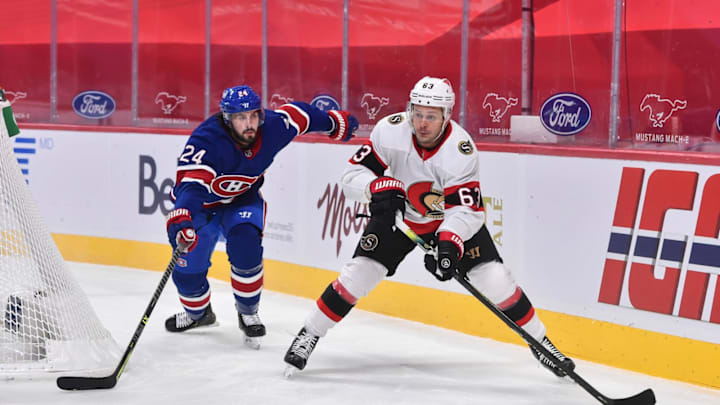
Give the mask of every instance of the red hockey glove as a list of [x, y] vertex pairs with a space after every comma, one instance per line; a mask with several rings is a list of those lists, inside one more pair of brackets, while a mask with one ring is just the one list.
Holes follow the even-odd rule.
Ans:
[[371, 200], [369, 206], [371, 216], [385, 223], [394, 225], [396, 213], [399, 209], [404, 216], [406, 204], [406, 195], [403, 182], [394, 178], [385, 176], [382, 176], [377, 178], [370, 183]]
[[354, 132], [358, 129], [359, 125], [358, 120], [347, 111], [337, 110], [329, 110], [328, 115], [334, 124], [334, 128], [329, 135], [331, 139], [344, 142], [349, 141], [354, 136]]
[[446, 281], [452, 279], [458, 270], [458, 263], [463, 254], [464, 246], [463, 240], [457, 235], [451, 232], [446, 231], [438, 232], [438, 255], [437, 260], [431, 255], [425, 255], [425, 267], [434, 277], [440, 281]]
[[167, 221], [167, 230], [170, 243], [174, 249], [179, 245], [182, 250], [186, 253], [192, 251], [197, 244], [197, 236], [192, 224], [192, 222], [189, 210], [184, 208], [180, 208], [172, 211], [168, 214]]

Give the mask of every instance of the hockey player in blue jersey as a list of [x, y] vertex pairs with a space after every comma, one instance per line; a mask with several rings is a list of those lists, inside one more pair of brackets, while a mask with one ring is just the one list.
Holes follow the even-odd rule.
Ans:
[[346, 111], [331, 110], [324, 112], [306, 103], [298, 102], [282, 105], [276, 110], [262, 109], [259, 96], [248, 86], [236, 86], [224, 90], [219, 106], [221, 111], [207, 119], [193, 131], [178, 159], [176, 183], [171, 196], [175, 201], [175, 208], [168, 215], [167, 230], [170, 243], [175, 248], [180, 240], [187, 249], [178, 261], [173, 277], [184, 311], [169, 317], [165, 325], [169, 332], [181, 332], [198, 327], [216, 324], [216, 318], [210, 304], [210, 292], [207, 276], [211, 255], [221, 234], [227, 240], [226, 249], [231, 268], [231, 281], [240, 327], [244, 331], [246, 344], [257, 349], [266, 330], [257, 314], [263, 282], [263, 258], [262, 235], [265, 223], [266, 205], [260, 190], [264, 180], [263, 176], [277, 154], [297, 136], [309, 132], [327, 133], [334, 141], [348, 141], [358, 127], [358, 121]]

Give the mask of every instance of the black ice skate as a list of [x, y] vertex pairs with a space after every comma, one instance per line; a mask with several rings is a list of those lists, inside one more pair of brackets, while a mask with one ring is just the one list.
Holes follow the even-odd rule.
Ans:
[[284, 358], [284, 361], [289, 365], [286, 369], [285, 373], [285, 377], [289, 377], [293, 374], [295, 370], [304, 370], [310, 355], [314, 349], [320, 337], [308, 333], [304, 327], [303, 327], [293, 341]]
[[[574, 370], [575, 366], [574, 362], [569, 358], [563, 355], [553, 344], [547, 337], [544, 337], [541, 344], [561, 362], [571, 370]], [[531, 350], [534, 355], [542, 365], [559, 377], [563, 377], [567, 375], [563, 370], [555, 365], [555, 359], [549, 359], [539, 352], [531, 347]]]
[[241, 330], [243, 330], [245, 337], [244, 343], [248, 346], [256, 350], [260, 349], [261, 338], [266, 335], [266, 329], [262, 322], [257, 314], [250, 314], [250, 315], [238, 313], [239, 326]]
[[199, 327], [209, 326], [213, 326], [217, 325], [216, 321], [216, 317], [210, 305], [208, 305], [202, 318], [196, 321], [193, 320], [185, 311], [176, 314], [166, 319], [165, 326], [166, 330], [170, 332], [182, 332]]

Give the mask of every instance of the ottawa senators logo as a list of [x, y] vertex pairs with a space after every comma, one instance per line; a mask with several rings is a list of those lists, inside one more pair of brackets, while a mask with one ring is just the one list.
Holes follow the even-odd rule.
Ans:
[[462, 154], [469, 155], [473, 153], [474, 149], [470, 141], [461, 141], [458, 145], [458, 149]]
[[415, 183], [409, 186], [407, 196], [408, 200], [413, 208], [422, 216], [434, 219], [442, 219], [444, 216], [444, 197], [442, 192], [437, 190], [432, 189], [433, 182], [428, 181]]
[[388, 118], [388, 122], [393, 125], [395, 125], [399, 124], [403, 122], [404, 118], [402, 114], [396, 114], [389, 117]]
[[377, 246], [379, 242], [378, 237], [374, 234], [371, 233], [362, 237], [361, 237], [359, 246], [360, 244], [361, 249], [365, 250], [366, 251], [374, 251]]

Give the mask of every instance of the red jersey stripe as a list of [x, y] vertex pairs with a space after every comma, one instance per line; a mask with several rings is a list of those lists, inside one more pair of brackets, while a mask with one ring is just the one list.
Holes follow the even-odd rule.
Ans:
[[180, 167], [177, 172], [177, 180], [176, 184], [180, 184], [184, 179], [191, 179], [198, 180], [209, 187], [212, 181], [215, 177], [215, 174], [207, 170], [203, 169], [199, 169], [183, 170]]
[[283, 111], [288, 115], [292, 125], [298, 130], [298, 135], [304, 134], [308, 130], [309, 126], [310, 117], [303, 110], [296, 106], [292, 104], [284, 104], [277, 109], [277, 111]]

